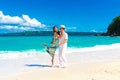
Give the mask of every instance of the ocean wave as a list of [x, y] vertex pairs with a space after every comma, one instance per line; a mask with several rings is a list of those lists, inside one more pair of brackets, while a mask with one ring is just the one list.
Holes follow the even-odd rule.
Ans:
[[116, 44], [106, 45], [98, 45], [91, 47], [82, 48], [78, 48], [72, 47], [74, 48], [68, 48], [68, 53], [79, 52], [84, 52], [97, 51], [107, 50], [116, 49], [120, 49], [120, 43], [114, 43]]
[[[40, 51], [36, 50], [29, 50], [25, 51], [0, 51], [0, 59], [15, 59], [19, 58], [30, 57], [39, 56], [44, 54], [45, 56], [47, 54], [48, 55], [46, 51], [45, 53], [45, 50]], [[116, 44], [106, 45], [97, 45], [93, 47], [82, 48], [78, 48], [72, 47], [67, 49], [67, 53], [73, 53], [77, 52], [78, 53], [83, 52], [98, 51], [104, 50], [119, 49], [120, 47], [120, 43], [114, 43]], [[57, 48], [56, 54], [58, 54], [58, 50]]]
[[25, 51], [0, 51], [0, 59], [14, 59], [28, 57], [32, 57], [37, 56], [41, 54], [45, 54], [45, 52], [41, 51], [32, 50], [29, 50]]

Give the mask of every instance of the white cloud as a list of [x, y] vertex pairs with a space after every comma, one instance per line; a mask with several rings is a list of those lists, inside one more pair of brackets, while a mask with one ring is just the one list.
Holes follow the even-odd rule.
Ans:
[[14, 26], [4, 25], [5, 26], [0, 26], [0, 29], [9, 29], [7, 30], [14, 29], [18, 29], [18, 26]]
[[4, 30], [2, 29], [6, 30], [10, 30], [11, 32], [11, 30], [16, 31], [28, 31], [33, 30], [31, 31], [35, 30], [35, 29], [31, 27], [27, 27], [19, 26], [21, 27], [16, 26], [4, 25], [2, 26], [0, 26], [0, 30]]
[[67, 29], [78, 29], [75, 27], [67, 27]]
[[20, 28], [18, 29], [23, 31], [24, 29], [24, 31], [33, 30], [33, 29], [29, 27], [25, 27], [21, 26], [23, 27], [18, 27]]
[[0, 13], [0, 23], [7, 24], [18, 24], [23, 21], [22, 20], [20, 17], [16, 16], [10, 17], [12, 16], [6, 15], [5, 16], [1, 10]]
[[42, 28], [46, 26], [47, 25], [43, 24], [36, 19], [35, 18], [31, 19], [28, 15], [22, 15], [22, 17], [16, 16], [4, 15], [2, 11], [0, 11], [0, 23], [3, 24], [14, 24], [22, 26], [31, 27], [35, 27]]
[[91, 32], [98, 32], [95, 30], [91, 30]]
[[21, 23], [20, 24], [24, 26], [39, 27], [45, 27], [45, 25], [43, 24], [40, 23], [42, 22], [37, 21], [35, 18], [31, 19], [30, 18], [28, 15], [22, 15], [23, 22]]
[[3, 13], [4, 12], [0, 11], [0, 20], [3, 16], [4, 17]]
[[72, 31], [76, 31], [77, 29], [77, 27], [67, 27], [66, 26], [67, 30]]

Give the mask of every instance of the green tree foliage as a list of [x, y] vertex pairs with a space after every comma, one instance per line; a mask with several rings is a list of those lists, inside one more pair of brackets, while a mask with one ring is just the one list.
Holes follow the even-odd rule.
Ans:
[[119, 16], [115, 18], [114, 18], [112, 23], [109, 25], [108, 29], [107, 34], [111, 36], [120, 36], [120, 16]]

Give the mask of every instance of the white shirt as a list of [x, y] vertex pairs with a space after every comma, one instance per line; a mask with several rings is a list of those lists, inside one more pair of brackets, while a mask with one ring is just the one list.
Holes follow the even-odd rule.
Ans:
[[[59, 38], [59, 43], [60, 43], [67, 39], [68, 41], [68, 35], [65, 31], [64, 35], [63, 33], [60, 39]], [[59, 46], [62, 47], [67, 46], [67, 42], [61, 45]]]

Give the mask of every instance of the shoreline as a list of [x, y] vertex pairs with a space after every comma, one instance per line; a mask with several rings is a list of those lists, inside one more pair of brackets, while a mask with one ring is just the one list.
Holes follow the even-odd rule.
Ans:
[[[35, 57], [43, 55], [47, 55], [49, 54], [45, 51], [45, 47], [44, 50], [41, 51], [33, 49], [29, 50], [21, 51], [0, 51], [0, 59], [13, 59], [24, 58]], [[93, 53], [97, 52], [101, 51], [99, 52], [103, 51], [107, 51], [111, 50], [111, 51], [115, 50], [119, 51], [120, 43], [113, 43], [115, 44], [105, 45], [97, 45], [92, 47], [78, 48], [73, 48], [75, 47], [69, 48], [68, 46], [67, 53], [67, 54], [78, 53]], [[57, 48], [56, 54], [58, 54], [58, 50]]]

